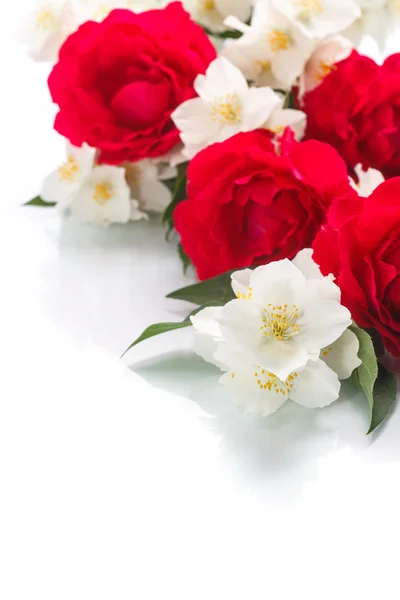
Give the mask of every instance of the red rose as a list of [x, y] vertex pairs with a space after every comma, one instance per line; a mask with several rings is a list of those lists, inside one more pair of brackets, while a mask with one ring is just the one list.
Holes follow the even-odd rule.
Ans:
[[376, 329], [381, 334], [385, 347], [396, 357], [400, 357], [400, 177], [383, 182], [367, 199], [359, 198], [349, 202], [339, 200], [333, 203], [328, 216], [328, 227], [324, 227], [314, 241], [314, 258], [325, 275], [331, 272], [336, 276], [342, 292], [342, 302], [351, 312], [356, 323], [363, 327]]
[[310, 246], [324, 219], [333, 199], [344, 194], [355, 194], [348, 182], [346, 166], [336, 151], [327, 145], [316, 141], [296, 143], [287, 131], [278, 152], [268, 133], [262, 130], [239, 134], [222, 143], [211, 146], [201, 152], [191, 161], [188, 171], [188, 199], [178, 205], [174, 214], [175, 226], [181, 237], [183, 248], [194, 264], [200, 279], [208, 278], [232, 269], [261, 264], [280, 259], [294, 257], [299, 250]]
[[337, 149], [351, 169], [360, 163], [364, 169], [372, 167], [383, 172], [386, 177], [400, 175], [400, 54], [396, 54], [388, 58], [382, 66], [378, 66], [373, 60], [354, 51], [349, 58], [337, 64], [331, 72], [318, 87], [304, 96], [301, 108], [307, 113], [307, 128], [306, 137], [327, 142]]
[[201, 28], [193, 22], [177, 1], [162, 10], [152, 10], [138, 14], [128, 10], [115, 10], [101, 23], [91, 21], [84, 24], [74, 34], [69, 37], [61, 49], [59, 59], [49, 78], [49, 86], [54, 102], [58, 104], [60, 109], [55, 122], [55, 129], [78, 147], [85, 142], [101, 151], [100, 161], [114, 164], [167, 154], [179, 141], [179, 132], [169, 117], [178, 105], [196, 95], [192, 85], [198, 73], [204, 73], [209, 64], [216, 56], [215, 49]]

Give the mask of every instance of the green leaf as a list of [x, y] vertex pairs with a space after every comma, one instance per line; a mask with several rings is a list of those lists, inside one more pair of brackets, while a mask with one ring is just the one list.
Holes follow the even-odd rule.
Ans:
[[162, 323], [154, 324], [148, 327], [127, 349], [123, 354], [121, 358], [132, 348], [142, 342], [153, 337], [169, 332], [185, 328], [192, 326], [191, 322], [190, 317], [195, 315], [205, 308], [212, 306], [216, 306], [215, 302], [206, 304], [206, 305], [199, 307], [192, 311], [184, 321], [180, 322], [166, 322]]
[[172, 194], [174, 193], [176, 184], [176, 178], [172, 178], [174, 179], [163, 180], [162, 182], [168, 189], [171, 193]]
[[186, 275], [189, 267], [193, 264], [192, 263], [189, 257], [185, 252], [181, 243], [179, 243], [178, 248], [178, 254], [180, 259], [182, 263], [184, 275]]
[[231, 282], [231, 273], [234, 271], [230, 271], [222, 275], [201, 282], [178, 290], [168, 295], [167, 298], [183, 300], [199, 305], [214, 303], [221, 305], [225, 304], [236, 297], [232, 289]]
[[166, 236], [168, 240], [169, 237], [174, 228], [173, 217], [173, 213], [177, 205], [186, 198], [187, 176], [187, 169], [188, 163], [184, 163], [178, 166], [178, 176], [176, 180], [172, 199], [170, 203], [166, 209], [163, 216], [163, 223], [167, 225], [167, 232]]
[[205, 32], [208, 36], [215, 37], [219, 39], [237, 39], [241, 37], [242, 37], [243, 33], [235, 30], [228, 30], [220, 32], [217, 32], [213, 31], [207, 27], [202, 25], [202, 27]]
[[296, 104], [295, 97], [293, 91], [289, 91], [291, 92], [288, 92], [285, 98], [283, 109], [294, 109], [296, 108]]
[[373, 391], [375, 383], [378, 376], [378, 364], [372, 340], [368, 333], [361, 329], [353, 325], [350, 329], [354, 332], [359, 341], [360, 346], [358, 355], [363, 364], [356, 370], [355, 377], [361, 388], [365, 393], [369, 402], [372, 416], [374, 401]]
[[161, 334], [176, 330], [185, 328], [191, 326], [190, 318], [186, 318], [183, 322], [166, 322], [162, 323], [154, 324], [148, 327], [128, 348], [124, 353], [121, 358], [132, 348], [142, 342], [146, 340]]
[[396, 398], [397, 392], [397, 381], [395, 376], [387, 371], [383, 366], [378, 364], [374, 347], [371, 336], [365, 331], [353, 325], [350, 329], [354, 332], [358, 339], [360, 344], [359, 357], [362, 361], [362, 365], [353, 373], [353, 378], [357, 385], [363, 390], [367, 397], [370, 407], [371, 420], [368, 434], [372, 433], [386, 418]]
[[388, 415], [396, 399], [398, 387], [398, 383], [396, 377], [393, 373], [390, 373], [380, 364], [378, 376], [374, 388], [374, 399], [370, 427], [368, 434], [372, 433], [375, 429], [381, 425]]
[[24, 206], [29, 206], [48, 207], [53, 207], [57, 204], [54, 202], [46, 202], [39, 196], [37, 196], [30, 201], [24, 204]]

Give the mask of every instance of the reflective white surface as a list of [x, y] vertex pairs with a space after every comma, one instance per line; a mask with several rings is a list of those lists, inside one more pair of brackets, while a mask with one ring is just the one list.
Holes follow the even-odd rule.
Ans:
[[42, 178], [62, 156], [63, 144], [51, 130], [52, 111], [45, 87], [46, 68], [31, 64], [11, 38], [11, 24], [24, 9], [21, 5], [9, 8], [11, 21], [2, 23], [1, 48], [4, 61], [1, 107], [2, 173], [0, 224], [1, 287], [0, 292], [0, 594], [1, 600], [145, 600], [318, 599], [399, 598], [398, 549], [400, 534], [400, 409], [377, 435], [367, 438], [368, 404], [350, 387], [345, 398], [323, 411], [311, 411], [292, 405], [266, 421], [241, 416], [216, 383], [218, 373], [190, 353], [190, 330], [156, 338], [131, 351], [122, 366], [117, 357], [146, 325], [159, 320], [177, 320], [186, 315], [188, 306], [163, 299], [166, 293], [191, 281], [183, 278], [173, 245], [165, 244], [163, 228], [155, 221], [104, 230], [62, 222], [54, 211], [17, 207], [37, 192]]

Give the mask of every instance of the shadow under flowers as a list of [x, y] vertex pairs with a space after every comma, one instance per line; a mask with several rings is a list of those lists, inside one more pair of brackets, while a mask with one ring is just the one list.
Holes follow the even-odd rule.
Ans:
[[300, 494], [305, 483], [315, 481], [323, 458], [346, 447], [354, 451], [362, 451], [370, 446], [375, 440], [364, 435], [368, 427], [368, 406], [366, 401], [353, 385], [346, 383], [343, 387], [343, 397], [329, 407], [322, 409], [310, 410], [289, 402], [275, 414], [265, 418], [245, 414], [236, 407], [225, 388], [218, 383], [219, 371], [190, 352], [176, 352], [131, 365], [131, 369], [151, 385], [177, 396], [186, 398], [200, 406], [202, 422], [219, 438], [220, 458], [231, 474], [244, 486], [263, 487], [270, 497], [287, 501], [295, 498]]

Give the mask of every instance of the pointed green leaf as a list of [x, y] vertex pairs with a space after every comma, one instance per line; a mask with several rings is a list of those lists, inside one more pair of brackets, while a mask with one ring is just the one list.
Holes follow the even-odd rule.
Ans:
[[234, 271], [230, 271], [224, 274], [178, 290], [168, 295], [167, 298], [183, 300], [191, 302], [194, 304], [203, 305], [209, 303], [216, 303], [220, 305], [225, 304], [235, 298], [231, 283], [231, 273]]
[[177, 205], [186, 198], [187, 176], [187, 169], [188, 163], [184, 163], [178, 166], [178, 176], [175, 182], [172, 199], [170, 203], [166, 209], [163, 216], [163, 223], [167, 225], [167, 232], [166, 236], [168, 240], [169, 237], [174, 228], [173, 217], [173, 213]]
[[29, 206], [48, 207], [53, 207], [57, 204], [54, 202], [46, 202], [39, 196], [37, 196], [30, 201], [24, 204], [24, 206]]
[[294, 91], [289, 91], [286, 95], [284, 103], [284, 109], [295, 109], [296, 107], [296, 103], [295, 96], [293, 92]]
[[191, 323], [189, 319], [185, 319], [185, 321], [181, 322], [169, 322], [154, 324], [148, 327], [128, 348], [124, 353], [122, 357], [132, 348], [142, 342], [146, 340], [161, 334], [176, 330], [185, 328], [191, 326]]
[[224, 40], [227, 39], [237, 39], [241, 37], [242, 37], [243, 33], [235, 30], [228, 30], [220, 32], [214, 31], [205, 26], [201, 26], [207, 35], [213, 37]]
[[377, 427], [381, 425], [388, 415], [396, 399], [398, 387], [397, 379], [393, 373], [390, 373], [380, 364], [378, 376], [374, 388], [374, 398], [370, 428], [368, 434], [372, 433]]
[[375, 349], [370, 334], [354, 325], [351, 329], [357, 337], [360, 344], [359, 357], [362, 361], [362, 365], [353, 373], [353, 378], [357, 385], [363, 390], [367, 397], [370, 405], [371, 421], [368, 434], [372, 433], [386, 418], [396, 398], [398, 385], [396, 377], [390, 373], [381, 365], [378, 366]]
[[363, 364], [356, 370], [355, 378], [361, 388], [365, 393], [369, 402], [372, 416], [374, 401], [373, 393], [376, 380], [378, 376], [378, 364], [372, 340], [368, 333], [356, 326], [350, 328], [358, 338], [360, 347], [358, 355]]
[[195, 315], [205, 308], [213, 306], [218, 306], [214, 303], [210, 303], [199, 307], [192, 311], [184, 321], [180, 322], [167, 322], [155, 324], [148, 327], [127, 349], [123, 354], [121, 358], [132, 348], [142, 342], [146, 340], [161, 334], [181, 329], [192, 326], [191, 322], [190, 317]]
[[189, 268], [192, 264], [191, 260], [185, 252], [181, 243], [179, 243], [178, 248], [178, 254], [180, 259], [182, 263], [183, 269], [184, 274], [186, 275]]

